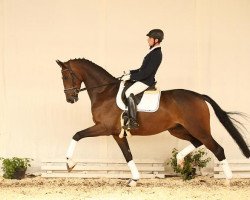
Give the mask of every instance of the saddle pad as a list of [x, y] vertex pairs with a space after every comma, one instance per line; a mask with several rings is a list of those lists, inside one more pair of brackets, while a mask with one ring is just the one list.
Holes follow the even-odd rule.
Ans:
[[[137, 106], [137, 111], [142, 112], [154, 112], [158, 110], [159, 106], [160, 99], [161, 93], [159, 90], [154, 90], [156, 91], [145, 91], [140, 102]], [[123, 110], [127, 110], [127, 109], [121, 98], [122, 92], [124, 88], [124, 82], [121, 82], [119, 90], [116, 97], [116, 102], [118, 107]]]

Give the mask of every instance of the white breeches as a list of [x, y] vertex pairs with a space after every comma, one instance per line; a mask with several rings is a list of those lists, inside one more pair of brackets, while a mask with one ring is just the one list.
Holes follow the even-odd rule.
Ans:
[[142, 92], [148, 88], [149, 86], [141, 82], [138, 81], [136, 82], [131, 86], [129, 87], [125, 93], [126, 97], [128, 98], [132, 92], [135, 96], [136, 95]]

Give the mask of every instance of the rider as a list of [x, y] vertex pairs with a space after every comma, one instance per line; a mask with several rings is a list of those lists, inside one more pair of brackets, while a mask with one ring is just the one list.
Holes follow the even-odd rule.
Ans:
[[158, 29], [153, 29], [147, 34], [148, 38], [148, 42], [150, 49], [149, 53], [145, 56], [142, 64], [140, 68], [135, 70], [131, 70], [123, 76], [121, 80], [125, 81], [130, 80], [131, 80], [135, 83], [129, 87], [125, 93], [127, 99], [128, 109], [128, 118], [129, 116], [128, 124], [122, 128], [129, 130], [130, 129], [138, 128], [139, 125], [136, 120], [136, 112], [137, 112], [135, 100], [134, 96], [144, 91], [149, 87], [155, 84], [155, 75], [161, 63], [162, 59], [162, 55], [160, 43], [161, 43], [164, 37], [164, 34], [162, 30]]

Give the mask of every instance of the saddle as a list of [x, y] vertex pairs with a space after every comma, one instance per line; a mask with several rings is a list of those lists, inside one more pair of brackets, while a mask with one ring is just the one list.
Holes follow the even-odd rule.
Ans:
[[[157, 90], [155, 86], [156, 85], [156, 81], [155, 84], [146, 89], [145, 91], [140, 93], [136, 95], [135, 96], [135, 102], [137, 106], [140, 102], [143, 96], [144, 92], [149, 91], [155, 91]], [[127, 106], [126, 97], [125, 93], [130, 86], [133, 85], [134, 82], [130, 81], [126, 81], [124, 87], [124, 89], [123, 89], [121, 97], [124, 104]]]
[[[145, 91], [136, 95], [135, 98], [135, 99], [137, 106], [137, 111], [140, 112], [154, 112], [158, 110], [159, 106], [161, 92], [160, 91], [156, 89], [155, 84], [154, 85], [150, 87]], [[126, 99], [125, 92], [133, 83], [134, 82], [126, 81], [126, 83], [122, 82], [120, 83], [120, 87], [116, 97], [116, 102], [118, 107], [122, 110], [127, 110]]]

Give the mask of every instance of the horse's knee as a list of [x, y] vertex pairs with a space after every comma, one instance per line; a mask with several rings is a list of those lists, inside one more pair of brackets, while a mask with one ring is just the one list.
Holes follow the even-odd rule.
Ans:
[[225, 159], [225, 155], [224, 150], [221, 146], [217, 146], [219, 147], [216, 149], [217, 150], [213, 152], [216, 157], [219, 161], [221, 161]]

